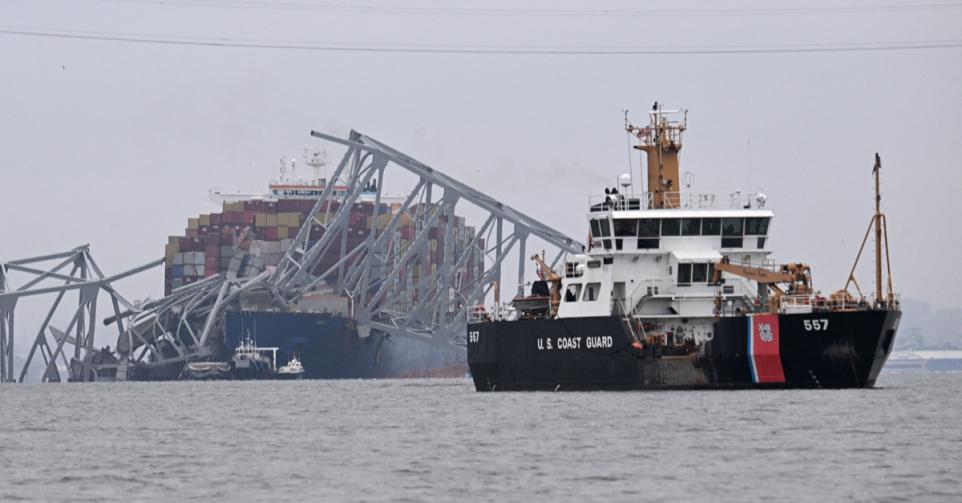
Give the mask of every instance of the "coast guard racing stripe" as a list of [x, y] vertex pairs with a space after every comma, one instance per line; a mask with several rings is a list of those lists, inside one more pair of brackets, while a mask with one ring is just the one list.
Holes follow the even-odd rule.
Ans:
[[784, 383], [785, 379], [780, 357], [779, 342], [779, 327], [778, 314], [748, 315], [748, 356], [754, 383]]

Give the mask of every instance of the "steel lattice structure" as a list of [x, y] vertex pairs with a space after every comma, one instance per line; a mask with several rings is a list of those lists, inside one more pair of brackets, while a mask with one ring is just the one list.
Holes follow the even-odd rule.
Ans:
[[[102, 291], [109, 295], [117, 322], [118, 333], [122, 337], [126, 330], [120, 316], [122, 306], [129, 310], [141, 309], [126, 299], [111, 284], [115, 282], [162, 264], [163, 259], [111, 276], [105, 276], [93, 258], [87, 245], [63, 252], [0, 263], [0, 382], [22, 382], [34, 358], [40, 356], [44, 364], [43, 381], [61, 381], [57, 362], [59, 358], [75, 380], [90, 380], [95, 371], [94, 360], [98, 352], [94, 347], [98, 295]], [[25, 362], [18, 374], [14, 366], [13, 354], [15, 327], [13, 314], [20, 298], [54, 294], [54, 300], [35, 336]], [[66, 294], [72, 291], [79, 291], [77, 306], [66, 329], [59, 330], [50, 324], [58, 310], [65, 310], [63, 300]], [[10, 280], [10, 272], [24, 273], [32, 279], [14, 289]], [[62, 285], [40, 285], [49, 280], [63, 281]], [[55, 265], [42, 269], [37, 268], [55, 261]], [[67, 344], [73, 347], [68, 360]]]
[[[429, 343], [463, 345], [469, 308], [483, 302], [491, 290], [501, 283], [502, 268], [508, 254], [517, 249], [519, 295], [523, 289], [527, 240], [534, 235], [556, 250], [552, 267], [568, 253], [581, 253], [583, 244], [427, 165], [355, 130], [345, 139], [311, 131], [311, 135], [347, 149], [329, 180], [342, 180], [347, 194], [334, 194], [335, 183], [328, 183], [278, 266], [249, 278], [228, 271], [173, 290], [167, 297], [135, 306], [110, 287], [111, 282], [161, 264], [163, 259], [112, 277], [103, 277], [85, 246], [70, 252], [0, 264], [0, 380], [13, 381], [13, 313], [18, 297], [56, 292], [52, 314], [66, 290], [81, 289], [80, 304], [71, 324], [61, 334], [44, 322], [19, 377], [21, 381], [32, 358], [39, 351], [46, 365], [44, 380], [59, 380], [56, 362], [66, 342], [74, 346], [73, 363], [68, 365], [73, 380], [87, 380], [98, 371], [89, 364], [98, 352], [93, 346], [96, 295], [101, 289], [110, 293], [115, 312], [103, 322], [117, 326], [116, 358], [97, 367], [114, 371], [116, 379], [126, 379], [131, 365], [148, 368], [207, 357], [211, 352], [211, 341], [222, 328], [224, 311], [239, 308], [247, 294], [268, 298], [276, 309], [292, 309], [303, 295], [319, 291], [349, 297], [357, 326], [395, 336], [418, 338]], [[347, 251], [350, 208], [372, 181], [376, 184], [374, 215], [362, 245]], [[418, 180], [385, 226], [378, 214], [386, 172], [397, 169]], [[416, 284], [409, 284], [402, 271], [406, 265], [427, 263], [428, 230], [442, 223], [445, 235], [442, 266], [421, 276]], [[463, 251], [454, 249], [454, 210], [461, 202], [472, 205], [485, 214], [483, 223]], [[62, 286], [32, 289], [37, 280], [11, 291], [5, 280], [6, 270], [17, 270], [66, 281]], [[478, 252], [484, 253], [486, 271], [468, 282], [462, 272], [471, 255]], [[400, 218], [412, 218], [417, 233], [406, 246], [399, 246], [396, 232]], [[28, 267], [27, 263], [64, 258], [58, 266], [45, 272]], [[324, 267], [320, 261], [331, 249], [339, 252], [335, 264]], [[309, 240], [311, 225], [322, 224], [324, 232], [316, 242]], [[72, 263], [75, 270], [68, 276], [57, 272]], [[46, 331], [50, 329], [57, 349], [51, 350]]]

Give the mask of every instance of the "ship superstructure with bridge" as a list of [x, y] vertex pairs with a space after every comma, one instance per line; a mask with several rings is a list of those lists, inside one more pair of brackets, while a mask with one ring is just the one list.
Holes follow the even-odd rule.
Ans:
[[498, 306], [474, 309], [468, 337], [468, 361], [478, 391], [522, 390], [637, 389], [775, 387], [872, 387], [890, 352], [901, 314], [898, 296], [892, 292], [891, 274], [884, 293], [882, 250], [888, 247], [878, 195], [879, 159], [876, 155], [876, 211], [869, 229], [876, 233], [876, 293], [870, 296], [850, 294], [855, 268], [844, 288], [825, 297], [813, 288], [809, 266], [799, 263], [775, 264], [770, 258], [769, 237], [774, 216], [764, 193], [705, 194], [680, 190], [679, 157], [688, 112], [664, 109], [656, 103], [646, 127], [625, 123], [647, 158], [647, 192], [632, 193], [630, 175], [624, 175], [621, 185], [588, 200], [589, 250], [569, 257], [558, 272], [536, 255], [543, 279], [533, 284], [530, 294], [514, 300], [512, 311]]

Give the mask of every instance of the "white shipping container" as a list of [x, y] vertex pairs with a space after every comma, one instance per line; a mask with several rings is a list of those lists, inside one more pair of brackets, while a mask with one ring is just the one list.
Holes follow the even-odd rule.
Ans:
[[175, 253], [173, 257], [173, 265], [183, 265], [184, 261], [184, 254], [182, 253]]

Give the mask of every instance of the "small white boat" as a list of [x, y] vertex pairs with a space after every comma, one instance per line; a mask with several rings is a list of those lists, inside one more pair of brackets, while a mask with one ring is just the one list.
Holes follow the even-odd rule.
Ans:
[[292, 356], [288, 363], [277, 370], [275, 374], [276, 378], [281, 379], [288, 379], [290, 380], [303, 378], [304, 372], [304, 368], [301, 362], [296, 356]]

